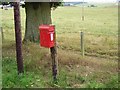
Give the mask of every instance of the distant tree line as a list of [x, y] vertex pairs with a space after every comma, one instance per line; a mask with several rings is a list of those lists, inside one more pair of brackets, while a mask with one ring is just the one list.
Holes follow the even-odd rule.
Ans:
[[0, 0], [0, 5], [9, 5], [13, 6], [13, 2], [1, 2]]
[[[62, 2], [50, 2], [50, 6], [56, 8], [59, 6], [63, 6], [62, 0], [60, 1]], [[9, 5], [13, 6], [14, 5], [13, 2], [1, 2], [0, 0], [0, 5]], [[26, 4], [20, 4], [20, 7], [21, 5], [24, 9], [25, 5]], [[21, 1], [22, 1], [23, 0], [21, 0]]]

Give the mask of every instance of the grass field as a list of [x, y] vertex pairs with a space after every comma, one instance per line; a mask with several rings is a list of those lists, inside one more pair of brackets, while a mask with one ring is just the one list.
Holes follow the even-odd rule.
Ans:
[[[81, 7], [60, 7], [58, 8], [54, 11], [52, 11], [52, 16], [53, 24], [55, 24], [56, 25], [57, 37], [58, 55], [59, 65], [58, 84], [54, 84], [52, 79], [51, 60], [49, 49], [44, 48], [40, 47], [38, 43], [31, 43], [31, 42], [23, 44], [23, 55], [25, 74], [18, 77], [17, 72], [16, 60], [15, 51], [14, 22], [13, 15], [13, 9], [4, 10], [0, 10], [1, 13], [2, 11], [2, 22], [3, 32], [4, 36], [2, 46], [3, 51], [2, 52], [2, 83], [3, 87], [22, 87], [26, 88], [31, 87], [29, 88], [38, 87], [45, 88], [50, 87], [79, 88], [117, 88], [118, 86], [118, 15], [117, 8], [118, 7], [109, 5], [110, 6], [104, 7], [99, 7], [91, 8], [85, 7], [85, 21], [81, 21]], [[85, 57], [81, 57], [80, 40], [80, 32], [83, 31], [85, 35], [84, 34], [85, 46]], [[25, 12], [23, 8], [21, 8], [21, 13], [22, 33], [22, 37], [24, 37], [25, 25]]]

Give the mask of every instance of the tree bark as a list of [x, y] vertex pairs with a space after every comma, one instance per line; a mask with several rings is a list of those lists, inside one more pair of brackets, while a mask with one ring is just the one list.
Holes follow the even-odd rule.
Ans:
[[26, 16], [26, 27], [24, 41], [39, 42], [39, 38], [40, 40], [39, 35], [39, 28], [38, 30], [39, 26], [39, 25], [44, 24], [49, 24], [53, 23], [51, 21], [51, 12], [50, 3], [48, 2], [31, 2], [33, 3], [29, 2], [26, 2], [25, 6]]

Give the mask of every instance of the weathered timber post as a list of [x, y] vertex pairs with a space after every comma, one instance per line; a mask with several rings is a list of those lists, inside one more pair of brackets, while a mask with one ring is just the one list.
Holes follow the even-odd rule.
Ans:
[[57, 76], [58, 68], [58, 64], [57, 53], [56, 40], [56, 32], [55, 30], [54, 40], [55, 44], [54, 47], [52, 47], [50, 48], [52, 61], [52, 70], [53, 78], [56, 84], [57, 82]]
[[83, 0], [82, 7], [82, 21], [84, 21], [84, 0]]
[[22, 51], [22, 45], [21, 32], [21, 27], [20, 14], [20, 6], [19, 2], [14, 2], [14, 16], [15, 30], [16, 44], [16, 54], [17, 62], [18, 74], [23, 73], [24, 72], [23, 68], [23, 64]]
[[4, 39], [3, 29], [4, 28], [0, 27], [2, 38], [3, 41]]
[[81, 35], [81, 47], [82, 55], [84, 58], [84, 33], [82, 31], [80, 35]]

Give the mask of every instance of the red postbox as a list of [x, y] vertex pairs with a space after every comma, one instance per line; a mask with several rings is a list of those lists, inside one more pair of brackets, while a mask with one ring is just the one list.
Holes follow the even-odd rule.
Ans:
[[55, 26], [53, 25], [41, 25], [39, 26], [40, 34], [40, 45], [44, 47], [50, 48], [54, 46], [54, 40], [55, 42], [54, 38], [55, 32], [54, 32], [55, 30]]

